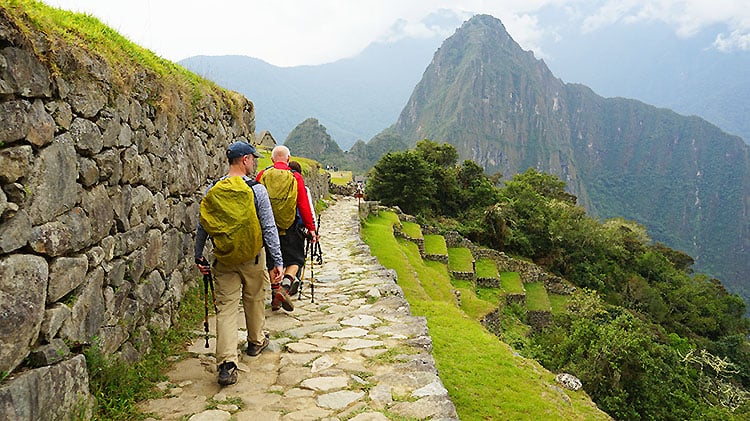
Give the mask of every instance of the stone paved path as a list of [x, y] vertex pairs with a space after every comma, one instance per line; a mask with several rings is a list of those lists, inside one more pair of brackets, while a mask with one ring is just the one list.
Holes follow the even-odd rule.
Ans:
[[[222, 388], [216, 382], [213, 338], [206, 350], [203, 336], [189, 348], [191, 357], [178, 362], [168, 375], [170, 380], [159, 386], [168, 392], [169, 397], [142, 403], [141, 408], [163, 419], [214, 420], [344, 420], [371, 421], [393, 419], [458, 419], [455, 409], [437, 373], [431, 353], [431, 342], [424, 318], [411, 316], [408, 305], [392, 271], [384, 270], [358, 236], [357, 200], [339, 196], [337, 202], [321, 214], [323, 265], [313, 267], [315, 286], [313, 303], [307, 281], [301, 299], [295, 299], [295, 310], [289, 313], [267, 309], [266, 327], [272, 340], [269, 346], [259, 357], [241, 356], [239, 383]], [[241, 341], [245, 341], [244, 321], [238, 332]], [[216, 332], [212, 320], [209, 332]], [[309, 267], [304, 278], [309, 278]]]

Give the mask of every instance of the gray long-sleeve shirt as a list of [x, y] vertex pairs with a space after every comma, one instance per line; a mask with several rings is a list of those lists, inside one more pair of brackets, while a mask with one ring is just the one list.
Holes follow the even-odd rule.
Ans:
[[[256, 210], [261, 225], [263, 240], [267, 251], [270, 255], [265, 257], [274, 262], [274, 266], [283, 266], [283, 263], [278, 233], [268, 194], [266, 189], [263, 185], [258, 183], [252, 186]], [[194, 255], [196, 259], [203, 257], [203, 251], [208, 234], [199, 222], [196, 231], [196, 241], [194, 251]], [[242, 178], [246, 181], [253, 181], [252, 178], [246, 176]], [[213, 184], [205, 191], [204, 196], [213, 185]]]

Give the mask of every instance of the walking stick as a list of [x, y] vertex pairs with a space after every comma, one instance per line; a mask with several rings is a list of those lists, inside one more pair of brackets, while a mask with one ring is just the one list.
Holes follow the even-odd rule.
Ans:
[[[298, 289], [298, 300], [302, 300], [302, 293], [304, 282], [305, 263], [300, 267], [300, 271], [298, 274], [298, 278], [300, 282], [300, 285]], [[309, 251], [310, 243], [308, 239], [307, 239], [306, 238], [305, 247], [305, 253], [304, 255], [306, 260], [308, 249]]]
[[314, 303], [314, 267], [313, 260], [314, 246], [315, 242], [310, 248], [310, 279], [311, 299], [311, 303]]
[[204, 304], [205, 312], [204, 319], [205, 341], [205, 348], [209, 348], [209, 329], [208, 316], [209, 312], [208, 305], [208, 300], [209, 284], [211, 284], [211, 276], [210, 272], [203, 275], [204, 289]]
[[215, 313], [218, 313], [214, 289], [213, 281], [213, 277], [209, 269], [209, 273], [203, 275], [204, 287], [204, 306], [205, 310], [204, 317], [205, 343], [205, 348], [209, 348], [209, 324], [208, 320], [209, 312], [208, 295], [210, 290], [211, 295], [213, 303]]
[[[317, 242], [313, 243], [312, 248], [313, 246], [313, 252], [315, 253], [316, 259], [318, 265], [322, 265], [323, 262], [322, 257], [322, 252], [320, 246], [320, 241], [318, 240]], [[317, 230], [319, 237], [320, 235], [320, 219], [321, 215], [319, 214], [317, 217]]]

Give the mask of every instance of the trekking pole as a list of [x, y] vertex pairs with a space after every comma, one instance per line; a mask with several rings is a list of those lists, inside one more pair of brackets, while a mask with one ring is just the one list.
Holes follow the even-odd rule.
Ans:
[[314, 244], [313, 242], [313, 246], [310, 247], [310, 279], [311, 299], [311, 303], [314, 303], [314, 269], [313, 256]]
[[[300, 285], [298, 291], [298, 300], [302, 300], [302, 292], [304, 281], [305, 264], [303, 264], [300, 269], [299, 277], [298, 278], [300, 282]], [[309, 240], [306, 239], [305, 248], [305, 258], [306, 258], [308, 250], [309, 250]]]
[[[320, 240], [316, 241], [312, 246], [315, 250], [317, 250], [316, 254], [317, 262], [321, 266], [323, 262], [322, 257], [322, 252], [320, 246]], [[318, 213], [317, 220], [317, 231], [319, 237], [320, 235], [320, 219], [321, 215], [319, 214]]]
[[208, 317], [209, 311], [208, 306], [208, 302], [209, 284], [211, 284], [211, 276], [210, 272], [203, 275], [204, 289], [204, 304], [205, 312], [204, 319], [205, 341], [205, 348], [209, 348], [209, 326]]

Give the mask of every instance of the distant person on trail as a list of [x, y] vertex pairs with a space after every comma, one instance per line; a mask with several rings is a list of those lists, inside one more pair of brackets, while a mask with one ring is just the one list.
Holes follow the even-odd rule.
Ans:
[[290, 150], [285, 146], [279, 145], [273, 148], [271, 157], [273, 165], [259, 172], [256, 179], [267, 188], [271, 202], [281, 245], [284, 269], [284, 276], [280, 284], [272, 284], [272, 310], [277, 311], [281, 305], [286, 311], [293, 311], [290, 296], [296, 294], [301, 281], [296, 277], [299, 267], [305, 263], [305, 236], [296, 221], [297, 212], [299, 211], [303, 225], [307, 230], [310, 241], [317, 242], [318, 238], [311, 206], [301, 173], [291, 170], [288, 164], [290, 160]]
[[265, 320], [265, 286], [270, 277], [276, 283], [280, 282], [283, 275], [283, 262], [278, 235], [268, 194], [264, 186], [258, 183], [251, 177], [257, 166], [257, 158], [262, 156], [250, 144], [243, 142], [233, 142], [226, 151], [229, 164], [228, 174], [217, 181], [208, 189], [200, 205], [200, 219], [197, 227], [194, 254], [196, 264], [203, 275], [210, 274], [211, 268], [203, 253], [206, 240], [210, 236], [214, 246], [215, 295], [217, 312], [216, 317], [216, 360], [218, 364], [218, 382], [221, 386], [237, 383], [238, 371], [238, 353], [237, 316], [240, 298], [243, 306], [248, 337], [247, 355], [258, 356], [270, 343], [263, 331]]
[[[311, 211], [314, 224], [315, 224], [316, 232], [318, 231], [317, 221], [317, 217], [315, 211], [313, 202], [309, 187], [305, 184], [306, 193], [307, 191], [308, 200]], [[292, 170], [302, 174], [302, 169], [300, 163], [296, 161], [290, 160], [288, 164]], [[298, 209], [297, 217], [297, 221], [298, 225], [303, 225], [300, 214]]]

